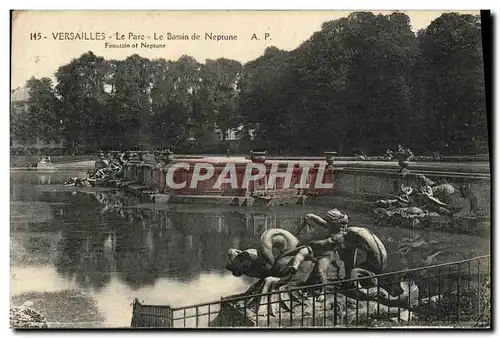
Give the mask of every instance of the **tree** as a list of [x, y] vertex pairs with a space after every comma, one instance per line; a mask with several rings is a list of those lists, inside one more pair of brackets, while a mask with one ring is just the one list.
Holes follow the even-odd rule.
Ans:
[[[333, 150], [349, 155], [361, 147], [368, 153], [379, 154], [401, 142], [419, 153], [437, 150], [454, 153], [487, 151], [487, 132], [480, 20], [478, 16], [451, 14], [444, 14], [416, 34], [411, 29], [409, 17], [404, 14], [376, 15], [369, 12], [356, 12], [344, 18], [325, 22], [319, 30], [293, 51], [285, 51], [271, 46], [259, 57], [243, 65], [233, 59], [208, 60], [203, 64], [186, 55], [175, 61], [161, 59], [150, 60], [134, 54], [121, 61], [104, 59], [89, 52], [59, 68], [56, 74], [57, 84], [54, 91], [48, 79], [30, 80], [33, 93], [28, 111], [22, 111], [12, 116], [12, 133], [23, 139], [36, 134], [48, 139], [60, 133], [67, 141], [68, 147], [75, 148], [80, 140], [89, 150], [103, 147], [134, 148], [169, 147], [181, 152], [189, 145], [200, 151], [215, 141], [215, 130], [220, 129], [224, 140], [227, 130], [242, 126], [240, 138], [255, 138], [252, 148], [265, 148], [274, 153], [284, 152], [317, 155], [322, 151]], [[34, 111], [41, 124], [33, 123]]]
[[380, 15], [376, 16], [371, 13], [353, 13], [348, 17], [349, 21], [345, 35], [347, 46], [351, 51], [352, 56], [349, 66], [348, 82], [344, 97], [349, 117], [350, 129], [347, 136], [351, 144], [350, 149], [363, 148], [382, 153], [384, 149], [389, 147], [393, 148], [399, 142], [407, 144], [409, 140], [404, 128], [412, 112], [409, 76], [416, 52], [415, 37], [409, 24], [409, 19], [406, 15], [397, 13], [387, 16]]
[[34, 134], [35, 128], [31, 125], [32, 121], [30, 112], [26, 109], [24, 105], [20, 105], [13, 103], [12, 104], [10, 119], [10, 129], [11, 137], [24, 146], [28, 144], [30, 140], [36, 139], [36, 134]]
[[456, 13], [445, 13], [435, 20], [425, 29], [419, 33], [420, 56], [414, 71], [416, 94], [415, 98], [421, 115], [421, 124], [417, 127], [427, 132], [424, 141], [440, 150], [454, 153], [487, 151], [487, 146], [482, 149], [473, 146], [481, 143], [486, 144], [488, 140], [487, 118], [485, 104], [484, 79], [480, 17], [469, 15], [460, 15]]
[[55, 74], [57, 79], [56, 93], [61, 102], [61, 111], [63, 130], [63, 135], [67, 141], [67, 146], [74, 151], [79, 142], [87, 148], [95, 149], [106, 143], [108, 136], [104, 127], [104, 122], [108, 113], [109, 94], [105, 91], [106, 80], [109, 76], [110, 66], [102, 57], [98, 57], [91, 52], [83, 54], [79, 59], [73, 59], [69, 64], [61, 66]]
[[13, 102], [11, 114], [11, 130], [12, 136], [20, 142], [26, 145], [32, 142], [42, 141], [46, 142], [55, 141], [60, 141], [61, 126], [60, 121], [61, 116], [60, 111], [60, 103], [55, 95], [52, 81], [48, 78], [35, 79], [33, 76], [26, 83], [26, 87], [28, 91], [27, 100], [24, 102]]
[[198, 109], [196, 99], [200, 86], [200, 76], [199, 78], [200, 65], [195, 59], [187, 56], [183, 56], [175, 62], [162, 60], [156, 60], [155, 77], [151, 93], [153, 121], [153, 131], [159, 144], [175, 149], [180, 149], [185, 146], [187, 141], [190, 137], [193, 129], [199, 121], [195, 121], [194, 117]]
[[227, 130], [237, 127], [241, 121], [238, 108], [239, 93], [238, 88], [238, 84], [242, 69], [242, 65], [236, 61], [222, 58], [215, 60], [206, 60], [205, 64], [201, 66], [200, 76], [202, 84], [200, 88], [198, 98], [200, 102], [201, 119], [209, 123], [214, 123], [222, 132], [222, 138], [225, 140]]
[[313, 34], [310, 39], [291, 52], [280, 51], [275, 48], [268, 48], [262, 57], [245, 65], [241, 82], [240, 108], [247, 117], [246, 125], [257, 129], [257, 137], [266, 140], [281, 151], [315, 153], [323, 150], [353, 148], [373, 144], [373, 150], [382, 152], [384, 147], [392, 145], [405, 136], [405, 125], [412, 111], [411, 103], [410, 72], [416, 52], [415, 38], [406, 15], [398, 13], [386, 16], [363, 12], [352, 14], [348, 17], [324, 23], [321, 30]]
[[154, 82], [155, 68], [153, 64], [149, 59], [143, 58], [136, 54], [134, 54], [121, 61], [115, 61], [116, 68], [111, 82], [113, 90], [113, 110], [117, 127], [117, 132], [121, 135], [120, 139], [123, 146], [135, 148], [137, 147], [146, 149], [152, 146], [152, 142], [150, 135], [150, 131], [152, 109], [150, 97]]
[[28, 80], [26, 85], [29, 90], [29, 97], [27, 102], [28, 112], [28, 120], [26, 122], [32, 133], [45, 142], [55, 141], [59, 141], [60, 135], [60, 104], [54, 93], [52, 82], [49, 78], [36, 79], [33, 77], [29, 80]]
[[287, 79], [290, 74], [290, 53], [285, 51], [280, 50], [275, 47], [268, 47], [265, 51], [263, 56], [244, 65], [242, 75], [239, 82], [241, 90], [240, 94], [239, 107], [245, 127], [245, 133], [254, 130], [256, 139], [266, 142], [265, 146], [270, 150], [283, 148], [288, 141], [285, 137], [289, 118], [286, 109], [288, 105], [286, 98], [291, 92], [282, 87], [283, 85], [287, 86], [292, 83]]
[[343, 96], [347, 82], [347, 76], [350, 59], [350, 51], [346, 46], [343, 32], [346, 28], [347, 18], [323, 23], [321, 31], [313, 34], [310, 39], [305, 42], [294, 51], [291, 68], [293, 69], [292, 84], [288, 87], [291, 92], [285, 99], [290, 102], [289, 117], [291, 123], [289, 139], [295, 139], [294, 148], [310, 154], [316, 155], [323, 150], [343, 150], [348, 128], [347, 119], [347, 113]]

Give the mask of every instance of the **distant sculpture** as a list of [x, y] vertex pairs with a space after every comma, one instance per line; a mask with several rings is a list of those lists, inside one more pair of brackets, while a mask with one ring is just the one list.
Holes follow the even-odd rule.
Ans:
[[330, 152], [324, 152], [325, 157], [328, 168], [332, 168], [334, 164], [335, 160], [335, 156], [336, 157], [338, 153], [336, 152], [328, 151]]
[[440, 152], [438, 151], [436, 151], [432, 153], [432, 155], [433, 159], [437, 160], [441, 160], [442, 158], [442, 156]]
[[89, 170], [87, 178], [82, 178], [74, 177], [65, 182], [64, 181], [64, 186], [85, 187], [100, 185], [99, 186], [105, 185], [120, 186], [123, 176], [123, 169], [126, 162], [126, 154], [123, 153], [115, 155], [109, 152], [106, 156], [101, 150], [96, 161], [94, 170]]
[[415, 157], [413, 153], [409, 147], [408, 149], [407, 147], [406, 152], [408, 155], [408, 160], [411, 161], [415, 159]]
[[407, 173], [408, 171], [409, 162], [415, 159], [415, 158], [411, 150], [408, 148], [405, 149], [401, 144], [398, 144], [398, 151], [394, 154], [398, 160], [398, 165], [399, 165], [401, 169], [400, 171], [403, 175]]
[[108, 180], [119, 176], [122, 172], [122, 165], [109, 154], [106, 157], [102, 151], [99, 154], [95, 164], [95, 169], [96, 170], [89, 172], [89, 179], [94, 180]]
[[126, 156], [126, 152], [123, 152], [118, 155], [117, 156], [117, 160], [119, 164], [119, 165], [123, 167], [127, 161]]
[[362, 160], [367, 160], [369, 159], [367, 155], [365, 154], [363, 150], [359, 149], [355, 154], [355, 156]]
[[394, 159], [394, 152], [392, 150], [388, 149], [387, 149], [384, 155], [384, 159], [386, 160], [390, 160]]
[[155, 165], [155, 169], [159, 169], [163, 168], [171, 162], [173, 153], [170, 149], [166, 149], [162, 151], [154, 151], [155, 161], [158, 163]]
[[421, 227], [432, 223], [438, 226], [444, 225], [462, 216], [471, 217], [475, 216], [476, 205], [472, 199], [465, 196], [463, 192], [456, 187], [448, 183], [438, 184], [420, 174], [415, 176], [415, 184], [412, 186], [401, 185], [399, 195], [393, 199], [378, 200], [375, 204], [374, 213], [376, 225], [386, 226], [390, 225], [408, 227]]
[[105, 159], [104, 153], [102, 151], [98, 153], [98, 158], [95, 163], [95, 169], [97, 170], [106, 168], [109, 166], [109, 162]]
[[438, 212], [444, 214], [450, 214], [450, 211], [446, 209], [447, 205], [438, 199], [433, 196], [433, 191], [432, 186], [436, 184], [424, 176], [419, 174], [420, 175], [416, 175], [416, 184], [412, 192], [411, 197], [415, 204], [421, 206], [427, 210], [431, 212]]
[[250, 153], [250, 160], [254, 163], [265, 163], [265, 162], [267, 159], [268, 151], [255, 151], [251, 150]]

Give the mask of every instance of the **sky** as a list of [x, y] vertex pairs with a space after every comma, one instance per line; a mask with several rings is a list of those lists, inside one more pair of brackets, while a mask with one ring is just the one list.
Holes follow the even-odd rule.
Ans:
[[[31, 11], [14, 12], [12, 26], [12, 43], [11, 88], [22, 87], [30, 77], [51, 77], [60, 66], [89, 51], [109, 59], [124, 59], [128, 56], [135, 53], [151, 59], [160, 58], [175, 60], [184, 55], [189, 55], [203, 63], [206, 59], [229, 58], [244, 63], [259, 57], [267, 47], [274, 46], [286, 50], [293, 50], [306, 40], [315, 32], [320, 30], [322, 23], [349, 15], [351, 11], [249, 11], [243, 12], [229, 11]], [[427, 27], [432, 21], [441, 15], [444, 11], [400, 11], [409, 15], [413, 31]], [[84, 32], [89, 34], [103, 33], [104, 41], [60, 40], [56, 38], [72, 32]], [[107, 48], [105, 42], [112, 44], [127, 43], [131, 44], [144, 42], [149, 44], [156, 43], [166, 44], [164, 48], [153, 49], [143, 48]], [[200, 35], [200, 40], [187, 40], [153, 41], [154, 35], [166, 37], [169, 32], [175, 35], [185, 34], [190, 37], [194, 34]], [[212, 41], [203, 39], [206, 33], [238, 36], [237, 40], [225, 41]], [[130, 33], [137, 36], [144, 35], [147, 41], [128, 39]], [[40, 33], [41, 39], [37, 40], [30, 39], [30, 33]], [[126, 36], [124, 40], [116, 41], [116, 33]], [[394, 11], [374, 11], [375, 14], [389, 14]], [[459, 11], [462, 13], [479, 14], [479, 11]], [[252, 39], [253, 34], [261, 40]], [[266, 41], [265, 33], [269, 34]]]

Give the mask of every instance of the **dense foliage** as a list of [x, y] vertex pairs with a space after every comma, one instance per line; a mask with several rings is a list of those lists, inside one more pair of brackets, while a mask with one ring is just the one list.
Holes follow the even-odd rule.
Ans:
[[208, 60], [203, 64], [188, 55], [174, 61], [146, 59], [134, 54], [123, 60], [106, 60], [89, 52], [57, 69], [55, 86], [46, 78], [28, 80], [27, 85], [30, 95], [27, 110], [12, 115], [12, 135], [23, 142], [34, 136], [47, 140], [63, 139], [68, 150], [113, 148], [118, 149], [170, 147], [178, 152], [190, 149], [206, 152], [210, 145], [217, 144], [216, 131], [222, 131], [220, 137], [224, 141], [228, 129], [238, 129], [241, 152], [250, 147], [269, 149], [271, 153], [305, 154], [318, 155], [323, 151], [332, 150], [348, 156], [361, 147], [368, 154], [381, 154], [388, 148], [394, 149], [398, 143], [411, 147], [417, 154], [440, 150], [444, 155], [487, 152], [488, 136], [480, 21], [479, 16], [452, 14], [443, 14], [424, 29], [416, 33], [411, 30], [409, 17], [404, 14], [377, 15], [367, 12], [359, 12], [337, 20], [323, 23], [322, 28], [290, 53], [270, 46], [262, 56], [244, 65], [229, 59]]

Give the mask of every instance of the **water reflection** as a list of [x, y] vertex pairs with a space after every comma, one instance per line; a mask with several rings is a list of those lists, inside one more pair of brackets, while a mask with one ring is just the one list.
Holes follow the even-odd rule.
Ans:
[[43, 174], [39, 174], [37, 178], [37, 184], [40, 185], [47, 185], [51, 184], [51, 181], [52, 175]]
[[[276, 226], [277, 218], [267, 215], [242, 212], [215, 212], [206, 210], [176, 211], [167, 211], [127, 206], [123, 196], [116, 193], [101, 193], [73, 193], [63, 194], [67, 204], [55, 206], [53, 210], [53, 228], [62, 229], [62, 239], [58, 248], [58, 257], [54, 264], [58, 272], [69, 278], [74, 278], [81, 287], [103, 288], [109, 280], [109, 276], [112, 271], [118, 272], [119, 278], [132, 288], [138, 288], [154, 284], [158, 278], [166, 277], [186, 282], [196, 279], [203, 272], [223, 274], [227, 273], [224, 269], [227, 257], [227, 250], [230, 246], [243, 247], [256, 247], [261, 232], [268, 228]], [[290, 227], [296, 227], [301, 218], [295, 218], [282, 223]], [[58, 201], [62, 198], [47, 194], [46, 199], [51, 197], [52, 201]], [[57, 226], [58, 222], [65, 226]]]
[[62, 186], [63, 183], [70, 178], [76, 176], [85, 177], [86, 173], [82, 171], [74, 171], [51, 172], [21, 171], [11, 172], [10, 179], [10, 193], [11, 201], [32, 200], [37, 200], [40, 194], [43, 189], [37, 189], [37, 187], [43, 187], [54, 186], [54, 188]]

